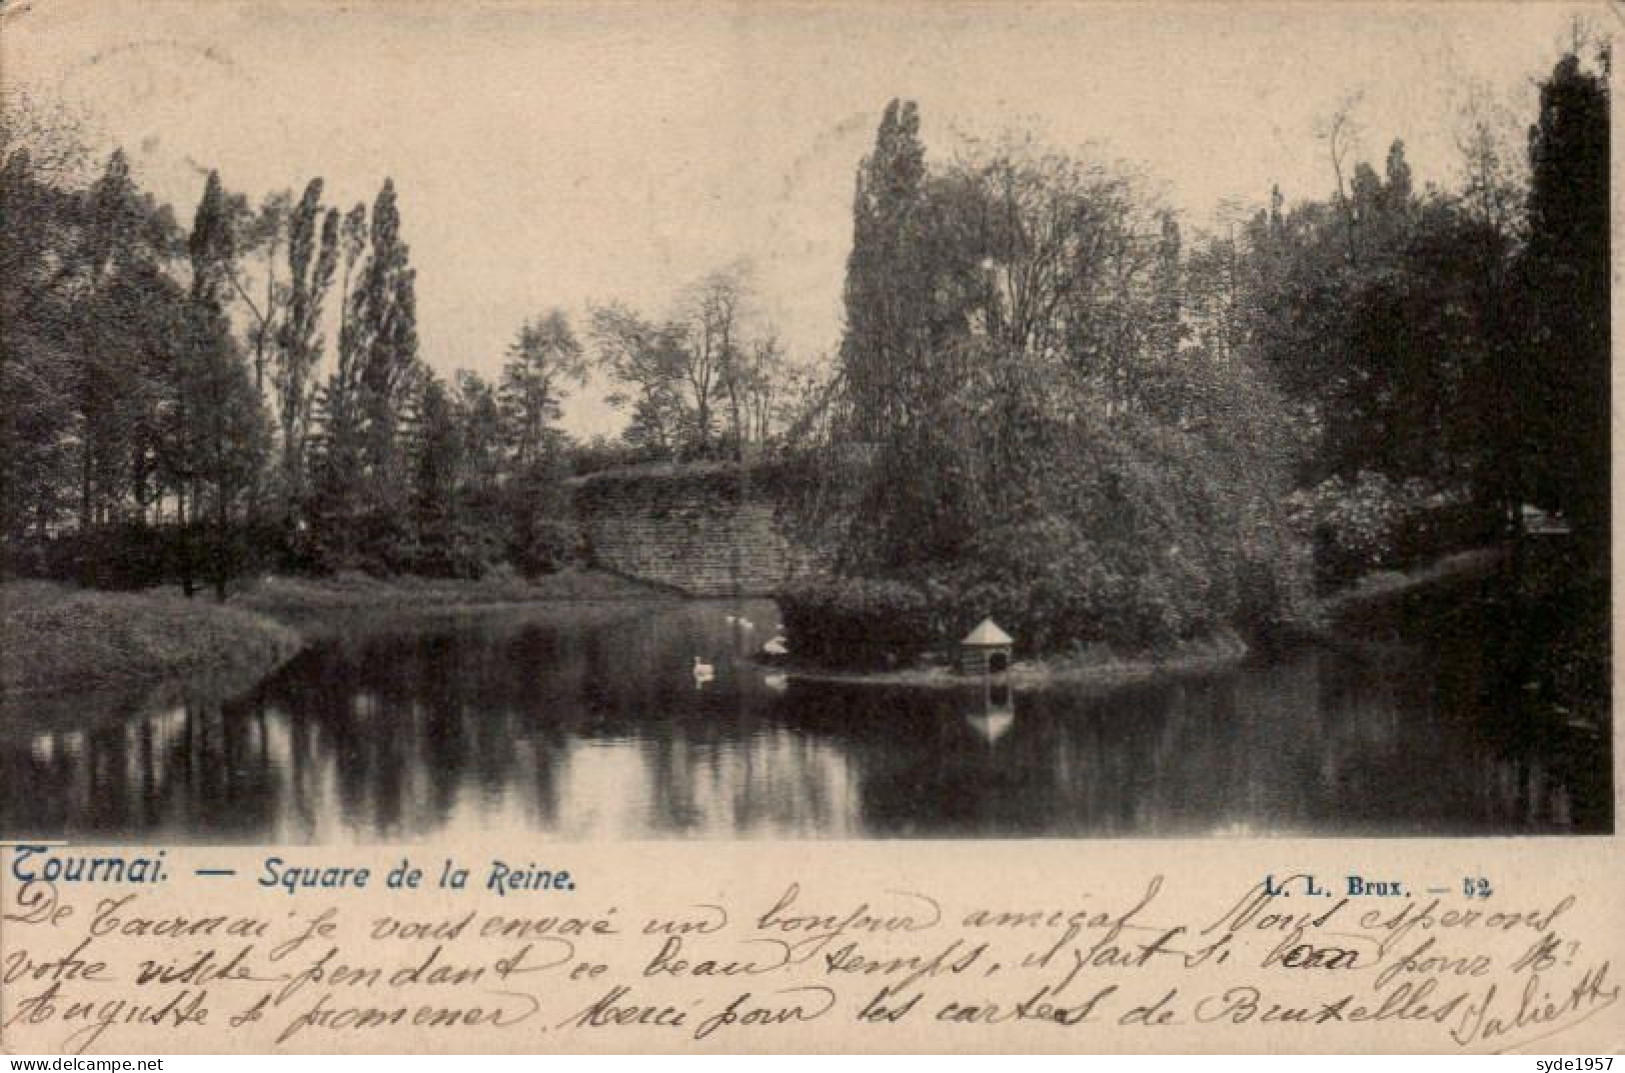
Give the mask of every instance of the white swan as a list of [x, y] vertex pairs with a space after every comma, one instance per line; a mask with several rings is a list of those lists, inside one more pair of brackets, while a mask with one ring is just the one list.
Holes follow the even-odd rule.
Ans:
[[697, 685], [712, 681], [715, 677], [715, 669], [713, 664], [704, 661], [700, 656], [695, 655], [693, 666], [693, 675]]
[[789, 654], [787, 638], [781, 634], [774, 637], [765, 643], [761, 650], [763, 654], [771, 656], [785, 656]]

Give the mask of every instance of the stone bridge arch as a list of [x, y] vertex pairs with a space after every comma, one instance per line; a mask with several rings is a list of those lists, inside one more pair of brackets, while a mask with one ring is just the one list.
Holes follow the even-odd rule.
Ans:
[[777, 594], [791, 575], [811, 564], [811, 555], [791, 538], [779, 519], [778, 502], [788, 476], [781, 467], [724, 462], [663, 463], [613, 469], [572, 479], [572, 504], [587, 547], [590, 563], [598, 568], [697, 597], [770, 596]]

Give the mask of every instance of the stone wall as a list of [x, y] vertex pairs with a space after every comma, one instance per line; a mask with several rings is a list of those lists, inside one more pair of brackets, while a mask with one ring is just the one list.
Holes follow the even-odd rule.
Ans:
[[774, 595], [794, 570], [806, 566], [809, 557], [789, 538], [777, 520], [772, 471], [743, 472], [731, 465], [710, 464], [690, 466], [654, 466], [594, 475], [574, 482], [574, 507], [593, 565], [633, 578], [671, 587], [692, 596]]

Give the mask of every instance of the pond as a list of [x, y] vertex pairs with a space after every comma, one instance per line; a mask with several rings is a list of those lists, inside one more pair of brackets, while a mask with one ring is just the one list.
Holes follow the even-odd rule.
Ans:
[[[1309, 648], [1216, 673], [1167, 677], [1115, 688], [1073, 686], [1012, 693], [974, 681], [961, 688], [905, 688], [806, 681], [751, 660], [778, 620], [772, 603], [669, 602], [547, 607], [387, 622], [359, 619], [335, 628], [270, 678], [235, 696], [207, 684], [16, 705], [0, 735], [0, 825], [6, 837], [221, 843], [375, 843], [445, 841], [495, 829], [554, 839], [912, 838], [1503, 835], [1608, 832], [1612, 827], [1608, 733], [1532, 705], [1471, 636], [1443, 644]], [[713, 664], [714, 678], [696, 681], [695, 656]]]

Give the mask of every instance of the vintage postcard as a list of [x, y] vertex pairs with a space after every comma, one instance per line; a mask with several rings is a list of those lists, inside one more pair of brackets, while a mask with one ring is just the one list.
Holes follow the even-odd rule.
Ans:
[[1613, 47], [1625, 25], [1613, 4], [646, 3], [11, 0], [0, 12], [0, 1050], [33, 1054], [573, 1052], [1365, 1052], [1599, 1054], [1625, 1045], [1625, 915], [1613, 706]]

